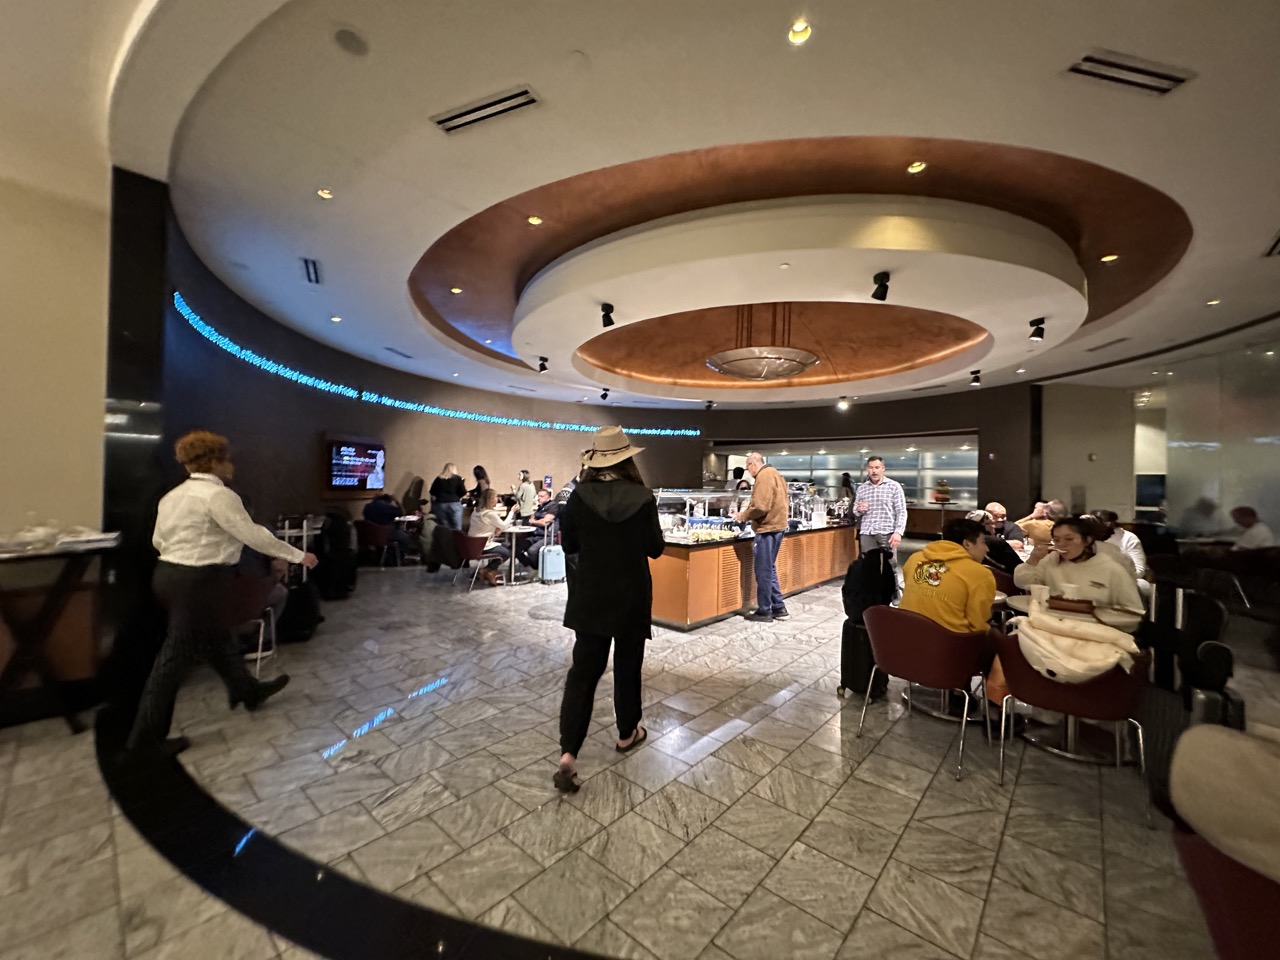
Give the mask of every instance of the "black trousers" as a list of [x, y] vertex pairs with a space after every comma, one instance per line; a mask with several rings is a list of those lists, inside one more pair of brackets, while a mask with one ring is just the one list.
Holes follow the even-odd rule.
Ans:
[[560, 719], [560, 744], [562, 752], [577, 756], [588, 734], [597, 685], [607, 666], [611, 641], [614, 647], [615, 714], [620, 738], [625, 739], [634, 733], [641, 718], [641, 669], [644, 653], [645, 637], [611, 637], [578, 631], [576, 635], [572, 663], [566, 681]]
[[241, 700], [257, 683], [246, 668], [235, 637], [234, 589], [237, 570], [232, 566], [189, 567], [159, 562], [153, 580], [153, 589], [168, 612], [167, 635], [153, 666], [141, 699], [129, 742], [131, 747], [163, 741], [168, 735], [177, 694], [182, 682], [194, 667], [203, 661], [209, 663], [222, 679], [232, 702]]

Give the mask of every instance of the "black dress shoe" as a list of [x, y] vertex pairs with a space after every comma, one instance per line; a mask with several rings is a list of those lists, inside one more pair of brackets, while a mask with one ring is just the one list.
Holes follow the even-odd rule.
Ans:
[[282, 690], [289, 683], [289, 675], [283, 673], [270, 681], [257, 683], [242, 695], [231, 699], [230, 705], [233, 710], [239, 703], [244, 703], [246, 710], [255, 711], [270, 697]]

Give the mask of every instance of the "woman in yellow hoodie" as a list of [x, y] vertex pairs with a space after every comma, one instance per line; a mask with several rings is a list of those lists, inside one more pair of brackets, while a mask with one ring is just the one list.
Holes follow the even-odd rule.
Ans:
[[899, 608], [922, 614], [954, 633], [979, 633], [987, 630], [996, 591], [994, 574], [982, 564], [987, 552], [984, 527], [976, 521], [958, 519], [945, 524], [941, 539], [909, 557], [904, 569], [904, 588]]

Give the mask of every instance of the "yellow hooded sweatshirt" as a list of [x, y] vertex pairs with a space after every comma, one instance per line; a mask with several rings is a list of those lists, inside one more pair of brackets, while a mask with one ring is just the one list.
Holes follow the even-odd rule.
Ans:
[[987, 630], [995, 593], [995, 579], [991, 570], [971, 558], [961, 545], [950, 541], [937, 541], [909, 557], [904, 569], [904, 589], [899, 607], [928, 617], [948, 630], [958, 633], [975, 633]]

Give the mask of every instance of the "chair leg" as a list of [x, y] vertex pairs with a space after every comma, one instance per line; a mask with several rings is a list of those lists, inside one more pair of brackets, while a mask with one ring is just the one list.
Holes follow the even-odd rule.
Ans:
[[1251, 605], [1238, 577], [1236, 574], [1231, 574], [1231, 579], [1234, 586], [1244, 604], [1247, 609], [1251, 609]]
[[871, 671], [867, 687], [864, 696], [864, 703], [861, 711], [859, 724], [855, 737], [861, 737], [863, 730], [867, 708], [869, 704], [873, 684], [877, 667], [873, 665]]
[[998, 784], [1003, 786], [1004, 782], [1005, 760], [1005, 744], [1006, 740], [1005, 735], [1006, 726], [1012, 694], [1006, 696], [1002, 699], [1001, 710], [1000, 735], [999, 760], [999, 771]]
[[384, 545], [381, 550], [379, 564], [379, 568], [385, 567], [386, 555], [388, 547]]
[[260, 669], [263, 656], [265, 633], [265, 620], [260, 618], [257, 622], [258, 626], [258, 639], [257, 656], [255, 662], [254, 675], [256, 679], [260, 678]]
[[905, 688], [906, 705], [906, 715], [909, 719], [912, 714], [911, 684], [909, 680]]
[[985, 679], [985, 677], [980, 675], [980, 685], [986, 740], [988, 746], [992, 744], [990, 712]]
[[477, 560], [477, 564], [473, 572], [468, 590], [468, 593], [472, 591], [475, 583], [480, 571], [483, 567], [483, 563]]
[[1133, 725], [1136, 731], [1140, 777], [1143, 789], [1145, 814], [1148, 828], [1154, 829], [1151, 815], [1150, 792], [1146, 773], [1144, 731], [1143, 727], [1137, 720], [1130, 718], [1129, 722]]
[[959, 743], [957, 769], [955, 778], [958, 782], [962, 778], [965, 735], [967, 729], [969, 708], [970, 704], [970, 693], [966, 690], [961, 690], [964, 700], [964, 712], [961, 719], [961, 726]]
[[1122, 722], [1116, 721], [1113, 725], [1115, 760], [1115, 766], [1118, 771], [1122, 766], [1122, 743], [1121, 732]]

